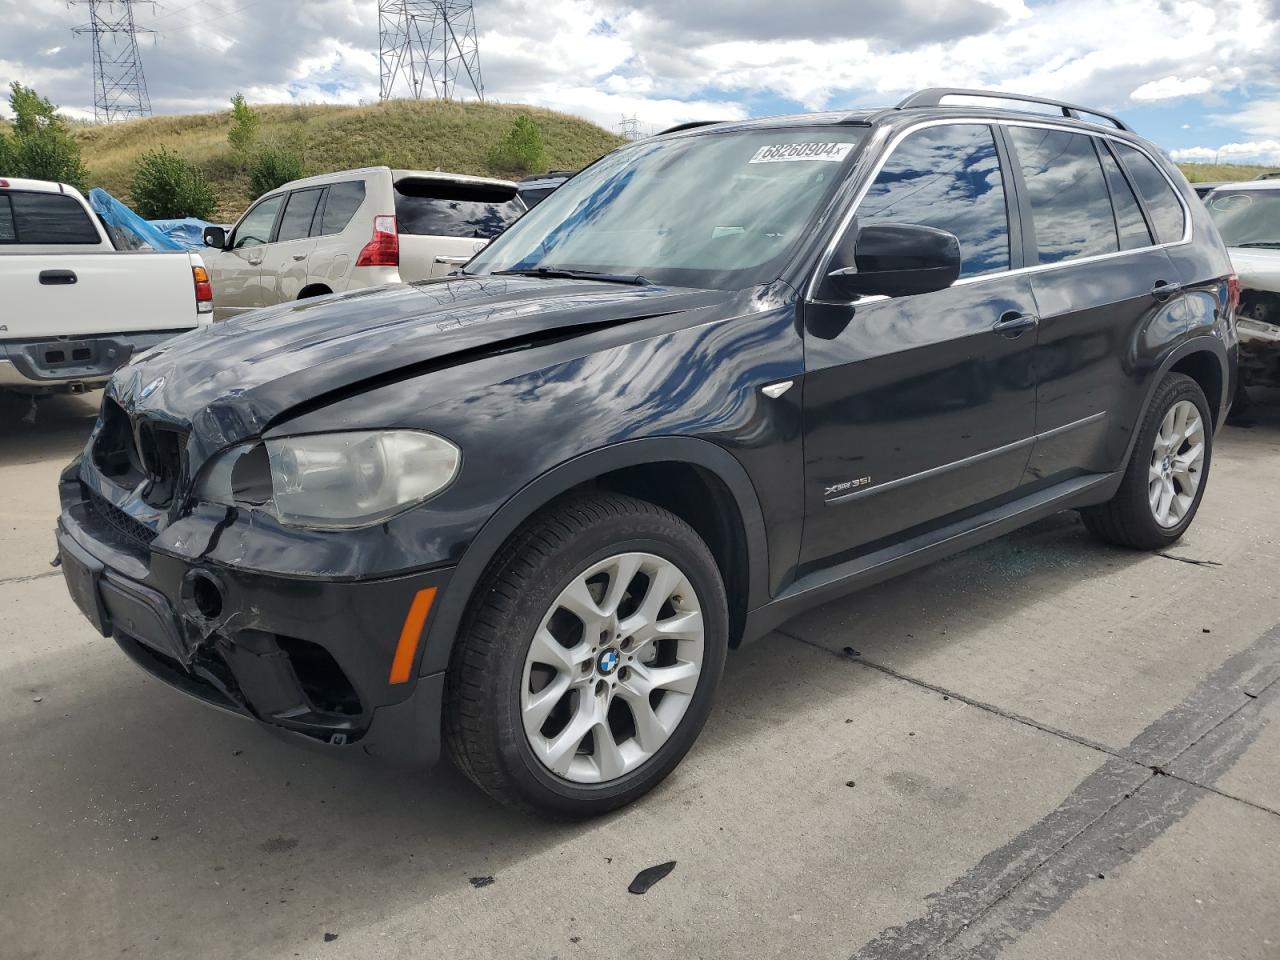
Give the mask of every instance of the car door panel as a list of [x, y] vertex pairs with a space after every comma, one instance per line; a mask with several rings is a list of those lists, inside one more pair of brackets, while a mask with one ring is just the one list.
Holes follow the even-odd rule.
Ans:
[[806, 342], [806, 523], [804, 559], [816, 562], [1008, 493], [1020, 480], [1028, 459], [1034, 430], [1033, 330], [1011, 339], [992, 330], [1001, 316], [1033, 314], [1034, 304], [1026, 276], [1010, 276], [912, 297], [877, 301], [858, 308], [845, 330], [832, 341], [809, 337]]
[[208, 265], [215, 294], [215, 317], [223, 319], [263, 305], [262, 264], [285, 198], [285, 194], [276, 194], [258, 201], [241, 219], [233, 230], [228, 249], [210, 258]]
[[1153, 248], [1085, 263], [1063, 265], [1032, 274], [1032, 287], [1040, 319], [1036, 362], [1039, 440], [1028, 468], [1029, 479], [1044, 480], [1075, 473], [1113, 471], [1120, 466], [1128, 446], [1130, 426], [1137, 419], [1150, 373], [1143, 360], [1159, 353], [1161, 345], [1176, 339], [1186, 329], [1187, 315], [1181, 294], [1163, 297], [1154, 292], [1177, 277], [1164, 249]]
[[[873, 549], [881, 541], [1011, 493], [1023, 477], [1035, 433], [1035, 304], [1028, 276], [1009, 272], [1021, 259], [1019, 233], [1008, 229], [1013, 193], [1004, 183], [995, 136], [987, 125], [968, 122], [913, 131], [886, 159], [860, 203], [851, 233], [867, 222], [896, 222], [929, 226], [955, 233], [961, 244], [962, 279], [949, 289], [911, 296], [866, 298], [852, 304], [806, 303], [805, 453], [806, 515], [801, 567], [826, 565]], [[1017, 318], [1014, 330], [996, 328]]]

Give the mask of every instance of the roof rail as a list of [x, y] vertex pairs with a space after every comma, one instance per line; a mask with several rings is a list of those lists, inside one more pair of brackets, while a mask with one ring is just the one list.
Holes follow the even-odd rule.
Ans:
[[[1049, 98], [1012, 93], [977, 89], [936, 87], [921, 90], [909, 96], [896, 105], [898, 110], [919, 107], [940, 106], [944, 97], [961, 96], [1024, 102], [1059, 108], [1063, 116], [1074, 119], [1086, 119], [1090, 116], [1101, 118], [1115, 125], [1118, 129], [1131, 132], [1131, 128], [1116, 116], [1099, 110]], [[1082, 118], [1081, 114], [1089, 115]]]
[[724, 122], [719, 120], [698, 120], [683, 123], [670, 127], [659, 132], [654, 136], [662, 136], [668, 134]]

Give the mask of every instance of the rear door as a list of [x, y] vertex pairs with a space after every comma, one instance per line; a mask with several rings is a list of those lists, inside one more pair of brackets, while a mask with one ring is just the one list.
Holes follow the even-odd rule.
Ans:
[[233, 230], [228, 249], [210, 257], [209, 266], [215, 297], [215, 314], [218, 320], [264, 305], [262, 265], [278, 219], [286, 198], [286, 194], [275, 194], [262, 199], [249, 210]]
[[[196, 325], [194, 284], [190, 258], [184, 253], [142, 251], [118, 252], [108, 245], [81, 200], [69, 194], [35, 191], [4, 191], [0, 193], [0, 339], [25, 341], [163, 329], [186, 329]], [[86, 364], [93, 360], [87, 356], [74, 356], [77, 350], [93, 350], [87, 345], [67, 342], [50, 346], [61, 353], [52, 363], [75, 359]]]
[[465, 263], [525, 212], [526, 208], [513, 185], [476, 183], [421, 177], [402, 177], [395, 184], [396, 214], [400, 245], [400, 272], [403, 280], [408, 281], [448, 275]]
[[1164, 249], [1157, 245], [1131, 185], [1103, 139], [1059, 128], [1014, 124], [1004, 127], [1013, 153], [1025, 203], [1024, 228], [1029, 261], [1038, 265], [1030, 276], [1040, 318], [1036, 354], [1038, 440], [1028, 468], [1027, 482], [1047, 482], [1114, 470], [1121, 464], [1141, 405], [1148, 373], [1140, 361], [1149, 342], [1167, 342], [1186, 326], [1176, 272]]
[[323, 186], [290, 192], [284, 205], [273, 242], [266, 246], [261, 270], [264, 305], [276, 304], [297, 299], [308, 282], [309, 260], [317, 245], [313, 233], [319, 204], [324, 192]]
[[1010, 494], [1021, 479], [1034, 441], [1035, 399], [1032, 359], [1035, 345], [1034, 304], [1027, 275], [1010, 271], [1021, 264], [1016, 199], [1001, 158], [999, 137], [987, 123], [942, 124], [911, 131], [887, 158], [859, 206], [851, 231], [870, 223], [903, 223], [941, 228], [958, 236], [963, 260], [960, 282], [949, 289], [901, 298], [868, 297], [850, 304], [806, 303], [804, 398], [806, 509], [801, 563], [820, 566], [875, 549], [879, 540], [940, 524], [953, 514]]

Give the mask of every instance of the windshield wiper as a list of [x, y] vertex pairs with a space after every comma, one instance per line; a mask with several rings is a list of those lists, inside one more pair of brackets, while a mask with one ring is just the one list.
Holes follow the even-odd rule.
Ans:
[[641, 286], [651, 285], [651, 281], [641, 275], [624, 275], [574, 269], [542, 266], [534, 268], [513, 269], [493, 271], [492, 276], [513, 275], [553, 278], [581, 279]]
[[1236, 245], [1241, 248], [1257, 248], [1280, 249], [1280, 241], [1253, 241]]

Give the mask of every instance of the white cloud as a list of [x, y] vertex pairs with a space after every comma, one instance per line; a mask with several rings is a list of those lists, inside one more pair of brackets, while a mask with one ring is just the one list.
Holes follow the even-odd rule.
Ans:
[[1172, 99], [1180, 97], [1204, 94], [1213, 90], [1214, 84], [1208, 77], [1201, 76], [1188, 78], [1182, 78], [1175, 76], [1167, 76], [1160, 79], [1147, 82], [1132, 91], [1130, 98], [1136, 101], [1152, 101]]
[[1214, 114], [1210, 118], [1215, 124], [1247, 130], [1260, 135], [1272, 137], [1280, 137], [1280, 96], [1256, 99], [1235, 112], [1224, 114]]
[[1280, 165], [1280, 140], [1269, 139], [1256, 141], [1226, 143], [1216, 147], [1199, 146], [1173, 150], [1171, 154], [1172, 159], [1179, 162], [1238, 163], [1251, 163], [1267, 165]]
[[[475, 8], [486, 93], [493, 100], [539, 104], [568, 111], [613, 127], [623, 115], [636, 115], [646, 129], [695, 118], [743, 116], [750, 104], [785, 98], [812, 110], [889, 103], [925, 85], [972, 86], [1045, 94], [1116, 110], [1193, 96], [1210, 105], [1235, 90], [1262, 96], [1253, 105], [1208, 120], [1232, 128], [1223, 138], [1244, 142], [1280, 136], [1280, 99], [1267, 93], [1280, 88], [1280, 10], [1274, 0], [1051, 0], [1030, 6], [1023, 0], [870, 0], [853, 8], [844, 0], [742, 0], [734, 4], [664, 0], [486, 0]], [[377, 6], [368, 0], [261, 0], [207, 20], [157, 17], [158, 42], [141, 47], [144, 67], [156, 110], [222, 109], [238, 88], [257, 101], [354, 102], [378, 98]], [[84, 14], [53, 7], [37, 11], [22, 0], [0, 0], [0, 84], [20, 79], [71, 110], [92, 109], [88, 38], [68, 33]]]

